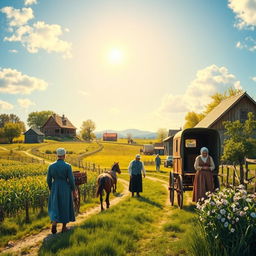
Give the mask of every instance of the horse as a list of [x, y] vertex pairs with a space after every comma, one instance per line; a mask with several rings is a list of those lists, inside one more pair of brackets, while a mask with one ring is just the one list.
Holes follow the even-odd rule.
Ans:
[[97, 198], [100, 194], [101, 210], [102, 211], [104, 210], [103, 203], [103, 190], [105, 190], [106, 194], [106, 205], [108, 209], [110, 205], [109, 199], [109, 197], [112, 187], [114, 192], [116, 191], [117, 183], [117, 177], [116, 172], [121, 173], [121, 172], [118, 161], [117, 163], [115, 162], [112, 167], [111, 170], [111, 171], [100, 174], [97, 179], [97, 190], [96, 194]]

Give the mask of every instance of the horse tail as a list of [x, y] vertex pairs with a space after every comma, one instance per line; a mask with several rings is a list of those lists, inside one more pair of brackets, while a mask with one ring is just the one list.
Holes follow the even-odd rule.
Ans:
[[96, 193], [96, 197], [98, 197], [102, 192], [104, 188], [105, 182], [106, 177], [101, 177], [99, 180], [99, 182]]

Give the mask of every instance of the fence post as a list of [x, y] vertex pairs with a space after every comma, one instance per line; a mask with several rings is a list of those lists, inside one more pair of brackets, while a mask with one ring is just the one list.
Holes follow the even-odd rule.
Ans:
[[229, 182], [229, 167], [227, 167], [227, 173], [226, 182], [226, 186], [228, 186]]
[[255, 179], [254, 184], [254, 193], [256, 193], [256, 168], [254, 172], [254, 178], [255, 176], [254, 181]]
[[232, 179], [232, 185], [235, 186], [235, 168], [233, 168], [233, 179], [232, 177], [233, 181]]
[[222, 177], [221, 175], [221, 180], [222, 186], [224, 183], [224, 176], [223, 178], [224, 172], [224, 167], [222, 163], [221, 171]]
[[[245, 180], [248, 181], [248, 171], [249, 173], [248, 163], [245, 158]], [[247, 182], [245, 182], [245, 185], [244, 183], [245, 186], [246, 191], [247, 189]]]

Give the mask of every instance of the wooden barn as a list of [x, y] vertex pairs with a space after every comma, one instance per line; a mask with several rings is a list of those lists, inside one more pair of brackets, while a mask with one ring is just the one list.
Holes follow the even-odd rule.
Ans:
[[45, 135], [45, 136], [64, 137], [76, 137], [76, 127], [70, 122], [68, 118], [63, 115], [61, 116], [54, 114], [50, 116], [45, 123], [41, 128], [41, 130]]
[[24, 134], [25, 140], [24, 138], [24, 143], [43, 143], [44, 141], [44, 135], [41, 131], [37, 129], [32, 127], [33, 128], [28, 129]]
[[174, 129], [170, 129], [168, 133], [168, 137], [163, 140], [164, 147], [164, 151], [165, 155], [173, 155], [173, 139], [175, 134], [181, 130], [179, 129], [180, 130]]
[[104, 133], [103, 136], [103, 141], [117, 141], [118, 137], [117, 133]]
[[165, 152], [164, 148], [164, 144], [162, 143], [154, 143], [154, 153], [155, 155], [159, 154], [160, 155], [164, 155], [164, 150]]
[[248, 118], [247, 114], [250, 112], [254, 113], [255, 118], [256, 116], [256, 102], [245, 92], [237, 95], [229, 98], [223, 101], [217, 106], [203, 119], [194, 127], [212, 128], [218, 130], [220, 135], [222, 146], [225, 138], [224, 132], [225, 134], [225, 129], [223, 123], [225, 121], [233, 121], [240, 120], [240, 122], [244, 122]]

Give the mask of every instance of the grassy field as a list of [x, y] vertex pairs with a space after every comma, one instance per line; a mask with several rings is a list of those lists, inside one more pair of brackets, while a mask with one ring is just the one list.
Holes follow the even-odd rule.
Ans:
[[[130, 198], [116, 206], [87, 220], [80, 226], [68, 233], [59, 235], [55, 238], [44, 243], [40, 250], [40, 255], [87, 255], [98, 256], [147, 255], [189, 255], [189, 251], [187, 243], [188, 235], [192, 228], [194, 215], [193, 210], [193, 206], [187, 205], [182, 212], [175, 207], [166, 206], [167, 191], [160, 183], [144, 179], [144, 191], [141, 198]], [[128, 179], [128, 175], [123, 175], [124, 178]]]

